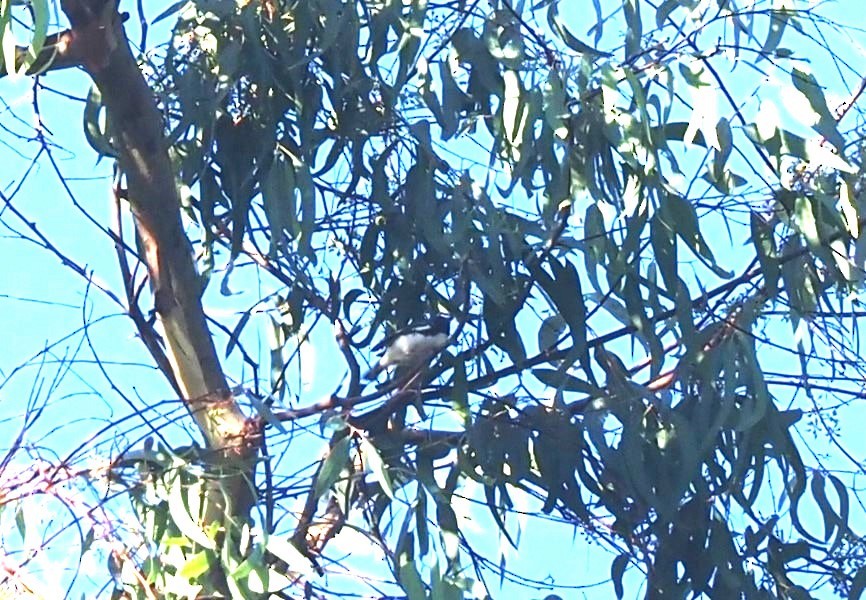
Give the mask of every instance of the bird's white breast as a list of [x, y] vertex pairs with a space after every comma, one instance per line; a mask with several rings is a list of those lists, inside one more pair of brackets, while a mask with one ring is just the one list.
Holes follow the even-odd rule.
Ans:
[[383, 365], [407, 365], [429, 356], [445, 347], [448, 341], [448, 334], [425, 335], [417, 333], [411, 333], [397, 337], [390, 346], [381, 361]]

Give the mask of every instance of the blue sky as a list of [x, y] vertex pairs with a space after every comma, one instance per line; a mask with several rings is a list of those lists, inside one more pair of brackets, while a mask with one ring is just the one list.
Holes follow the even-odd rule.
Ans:
[[[35, 234], [0, 201], [0, 311], [0, 328], [5, 343], [0, 352], [0, 404], [0, 439], [12, 438], [21, 426], [20, 416], [29, 401], [48, 402], [45, 412], [26, 436], [33, 452], [49, 459], [78, 447], [105, 424], [143, 406], [172, 398], [172, 391], [155, 371], [129, 320], [105, 295], [63, 264], [55, 254], [21, 238]], [[83, 103], [62, 97], [47, 88], [84, 99], [89, 86], [84, 73], [72, 70], [45, 75], [41, 81], [45, 86], [34, 99], [30, 80], [0, 80], [0, 96], [6, 105], [0, 112], [0, 165], [0, 188], [15, 207], [61, 252], [93, 276], [94, 282], [122, 295], [115, 255], [110, 242], [90, 220], [106, 224], [111, 214], [110, 161], [98, 161], [82, 134]], [[464, 527], [482, 552], [496, 564], [504, 551], [510, 567], [533, 579], [555, 581], [558, 585], [591, 587], [558, 592], [566, 598], [610, 598], [610, 587], [592, 587], [607, 580], [611, 555], [583, 531], [546, 519], [526, 518], [520, 523], [521, 549], [516, 553], [490, 533], [496, 529], [486, 512], [466, 503]], [[336, 364], [343, 368], [329, 331], [321, 327], [303, 353], [304, 366], [290, 372], [288, 401], [300, 394], [299, 405], [308, 404], [331, 392], [335, 381], [308, 381], [315, 365]], [[247, 268], [231, 276], [232, 297], [219, 294], [219, 272], [205, 299], [207, 311], [232, 329], [242, 311], [278, 286], [258, 279]], [[284, 435], [271, 448], [272, 453], [287, 452], [277, 463], [288, 472], [298, 454], [311, 459], [325, 447], [325, 439], [314, 420], [289, 443]], [[77, 464], [82, 465], [139, 443], [148, 431], [139, 420], [127, 420], [128, 434], [116, 439], [111, 431], [86, 444]], [[744, 106], [754, 112], [759, 99], [772, 99], [781, 107], [791, 108], [786, 87], [741, 74]], [[742, 231], [729, 235], [721, 226], [706, 235], [726, 268], [734, 270], [747, 259], [735, 250], [747, 241]], [[46, 136], [53, 143], [52, 156], [75, 197], [70, 198], [47, 154], [42, 154], [22, 181], [39, 149], [33, 109], [38, 104]], [[42, 496], [29, 501], [25, 514], [36, 523], [37, 516], [56, 515], [54, 525], [45, 522], [46, 531], [66, 519], [56, 502]], [[861, 414], [848, 408], [839, 433], [853, 456], [864, 455], [866, 441], [849, 424]], [[832, 465], [850, 469], [821, 435], [811, 440], [805, 427], [803, 440]], [[357, 539], [335, 540], [335, 549], [354, 550], [354, 558], [373, 573], [381, 566], [378, 556], [358, 551]], [[250, 376], [236, 351], [226, 362], [226, 371], [240, 384]], [[81, 578], [79, 590], [91, 595], [95, 581], [102, 581], [101, 562], [87, 564], [93, 579]], [[264, 355], [267, 345], [265, 330], [249, 327], [246, 339]], [[770, 370], [790, 368], [790, 357], [768, 352], [764, 366]], [[192, 430], [185, 424], [168, 428], [170, 440], [188, 444]], [[817, 73], [834, 78], [833, 68], [825, 55], [811, 64]], [[540, 598], [546, 595], [506, 584], [507, 594]], [[14, 515], [0, 514], [0, 534], [12, 534]], [[774, 338], [790, 344], [790, 329], [783, 323], [771, 331]], [[577, 33], [587, 29], [577, 14], [562, 13]], [[46, 579], [53, 580], [59, 555], [50, 555], [46, 561]], [[844, 19], [847, 1], [826, 8]], [[125, 398], [113, 388], [95, 359], [96, 355]], [[853, 48], [849, 59], [853, 65], [862, 59], [862, 50]], [[267, 325], [268, 314], [260, 313], [250, 325]], [[184, 416], [177, 403], [169, 404], [175, 410], [163, 418]], [[640, 574], [634, 573], [628, 578], [635, 591], [639, 585]], [[224, 350], [227, 336], [217, 333], [217, 347]], [[620, 34], [609, 26], [605, 34], [614, 40]], [[720, 100], [719, 113], [730, 117], [729, 111]], [[148, 7], [151, 16], [160, 13], [162, 6]], [[525, 500], [527, 513], [539, 503]], [[159, 39], [158, 29], [150, 33], [151, 42]], [[26, 468], [29, 460], [22, 455], [20, 468]], [[845, 93], [836, 76], [838, 94]], [[500, 584], [491, 578], [492, 590]]]

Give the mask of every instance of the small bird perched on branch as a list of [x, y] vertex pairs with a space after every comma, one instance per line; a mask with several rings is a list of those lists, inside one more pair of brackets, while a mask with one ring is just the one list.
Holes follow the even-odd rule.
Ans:
[[374, 351], [385, 350], [377, 362], [363, 377], [369, 380], [375, 379], [385, 369], [392, 366], [409, 367], [417, 366], [445, 348], [448, 344], [450, 332], [450, 319], [448, 315], [438, 314], [430, 320], [415, 324], [397, 331], [389, 335], [373, 348]]

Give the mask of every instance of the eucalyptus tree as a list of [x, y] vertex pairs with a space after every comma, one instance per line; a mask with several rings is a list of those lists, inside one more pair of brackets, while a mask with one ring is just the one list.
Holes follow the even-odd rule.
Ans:
[[[181, 0], [155, 16], [122, 2], [61, 0], [68, 28], [52, 30], [48, 0], [2, 5], [6, 72], [33, 79], [34, 91], [67, 66], [93, 82], [83, 110], [85, 138], [112, 170], [116, 223], [104, 223], [105, 247], [116, 249], [123, 288], [101, 290], [116, 300], [168, 385], [199, 429], [199, 443], [183, 445], [159, 424], [160, 405], [137, 405], [142, 441], [128, 444], [103, 470], [70, 469], [89, 442], [52, 470], [52, 486], [82, 478], [102, 485], [105, 504], [130, 503], [131, 531], [106, 516], [114, 597], [334, 597], [339, 594], [411, 598], [514, 597], [516, 585], [566, 595], [593, 582], [569, 576], [575, 548], [586, 546], [605, 571], [598, 597], [807, 598], [831, 590], [853, 599], [866, 586], [857, 475], [864, 471], [836, 419], [862, 394], [858, 303], [863, 288], [862, 103], [865, 75], [855, 70], [858, 33], [831, 19], [837, 7], [785, 2], [595, 0], [592, 4], [551, 1], [307, 0]], [[447, 313], [456, 324], [444, 352], [379, 384], [366, 384], [360, 376], [383, 334], [437, 313]], [[6, 507], [18, 507], [43, 490], [31, 482], [0, 494]], [[231, 304], [236, 289], [259, 290], [252, 304]], [[28, 588], [24, 564], [8, 577], [19, 590]], [[27, 30], [30, 46], [14, 47], [13, 33]], [[120, 436], [120, 422], [94, 439]], [[545, 540], [524, 540], [538, 526]], [[552, 574], [536, 581], [540, 563]]]

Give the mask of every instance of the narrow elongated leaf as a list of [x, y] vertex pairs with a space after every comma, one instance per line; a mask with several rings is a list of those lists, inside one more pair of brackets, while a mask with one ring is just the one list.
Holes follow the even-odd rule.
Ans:
[[818, 117], [817, 121], [814, 125], [815, 130], [834, 146], [840, 152], [845, 148], [845, 142], [838, 130], [836, 121], [829, 108], [821, 86], [816, 79], [810, 72], [794, 67], [791, 72], [792, 82], [795, 88], [806, 97], [812, 109]]
[[302, 256], [309, 258], [315, 262], [315, 256], [312, 252], [312, 236], [315, 229], [316, 209], [316, 194], [314, 182], [307, 165], [303, 164], [297, 165], [295, 167], [297, 185], [301, 195], [301, 208], [300, 237], [298, 241], [298, 250]]
[[210, 567], [209, 552], [205, 551], [201, 551], [188, 558], [179, 571], [178, 576], [185, 579], [194, 579], [208, 571]]
[[93, 149], [101, 156], [115, 157], [116, 153], [105, 130], [103, 119], [104, 115], [101, 93], [94, 84], [88, 92], [83, 114], [85, 138]]
[[283, 156], [276, 156], [261, 186], [262, 201], [270, 229], [270, 237], [269, 258], [275, 258], [279, 249], [284, 248], [283, 240], [286, 233], [293, 239], [299, 234], [296, 200], [296, 190], [293, 166]]
[[838, 528], [836, 538], [833, 543], [831, 550], [838, 548], [843, 541], [850, 530], [849, 525], [850, 506], [849, 491], [842, 481], [833, 474], [828, 474], [827, 478], [832, 484], [839, 501], [839, 509], [836, 511]]
[[376, 477], [384, 492], [390, 499], [394, 500], [394, 490], [390, 473], [378, 450], [367, 438], [363, 438], [360, 445], [365, 459], [365, 464]]
[[568, 47], [576, 52], [587, 55], [592, 58], [611, 57], [610, 53], [601, 51], [581, 41], [569, 31], [559, 14], [559, 8], [560, 2], [553, 2], [548, 9], [547, 14], [547, 22], [550, 27]]
[[660, 29], [665, 26], [668, 18], [673, 11], [684, 4], [681, 0], [664, 0], [658, 7], [656, 10], [656, 26]]
[[637, 0], [625, 0], [623, 3], [623, 10], [627, 26], [625, 38], [625, 57], [627, 61], [642, 51], [642, 46], [641, 42], [643, 33], [641, 16], [640, 11], [640, 2]]
[[619, 554], [613, 561], [611, 567], [611, 579], [613, 583], [616, 597], [618, 600], [622, 600], [624, 596], [623, 576], [629, 563], [629, 556], [626, 554]]
[[336, 443], [330, 450], [320, 470], [316, 479], [315, 490], [315, 495], [320, 498], [338, 479], [349, 458], [351, 438], [350, 436], [345, 436]]
[[245, 312], [241, 317], [231, 333], [225, 350], [225, 355], [227, 358], [238, 343], [239, 336], [248, 322], [251, 316], [251, 312]]
[[786, 10], [771, 10], [767, 13], [770, 20], [767, 36], [759, 55], [759, 60], [764, 57], [772, 53], [777, 47], [781, 41], [786, 26], [790, 17]]
[[766, 290], [770, 296], [774, 296], [778, 288], [778, 284], [781, 271], [773, 230], [771, 226], [761, 217], [754, 213], [750, 213], [751, 238], [756, 250], [757, 257], [762, 268]]
[[538, 334], [538, 341], [539, 351], [543, 352], [555, 349], [562, 339], [567, 327], [565, 320], [560, 315], [555, 315], [545, 319], [540, 326]]
[[677, 246], [674, 230], [658, 212], [652, 218], [650, 222], [650, 239], [656, 261], [668, 292], [674, 295], [678, 294], [679, 284]]
[[169, 512], [174, 523], [183, 535], [193, 542], [204, 548], [212, 550], [216, 548], [215, 543], [193, 518], [187, 504], [187, 497], [194, 496], [188, 493], [190, 486], [183, 481], [183, 476], [178, 472], [174, 477], [171, 483], [168, 501]]
[[464, 427], [468, 427], [471, 423], [471, 411], [469, 405], [467, 376], [465, 361], [459, 361], [454, 365], [453, 384], [453, 390], [451, 396], [451, 404], [452, 408], [463, 423]]
[[678, 194], [669, 193], [664, 195], [662, 199], [662, 208], [666, 217], [666, 222], [674, 228], [679, 236], [696, 255], [705, 259], [705, 263], [717, 275], [724, 278], [730, 278], [733, 274], [717, 265], [715, 258], [701, 231], [696, 211], [693, 205], [684, 198]]
[[810, 485], [812, 497], [814, 498], [821, 512], [824, 529], [823, 541], [827, 542], [830, 538], [836, 526], [837, 517], [827, 498], [825, 489], [826, 479], [822, 473], [815, 471], [812, 475]]
[[725, 167], [733, 149], [733, 136], [729, 121], [725, 117], [721, 117], [716, 126], [716, 137], [719, 147], [714, 153], [713, 160], [713, 174], [717, 180], [723, 180], [726, 174]]

